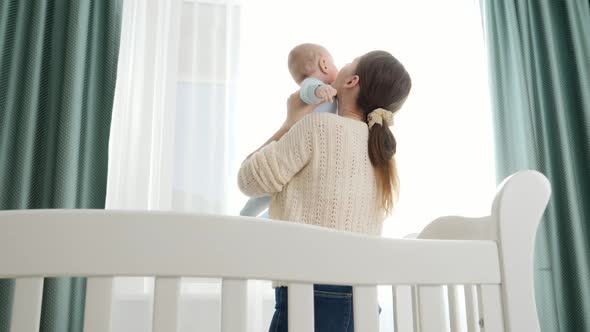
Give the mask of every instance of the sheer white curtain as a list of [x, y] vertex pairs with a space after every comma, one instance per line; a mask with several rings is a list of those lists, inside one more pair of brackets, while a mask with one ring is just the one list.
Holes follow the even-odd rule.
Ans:
[[[234, 186], [235, 172], [232, 157], [233, 124], [230, 120], [235, 113], [238, 73], [240, 19], [240, 4], [234, 1], [140, 0], [124, 0], [117, 82], [110, 140], [107, 209], [167, 210], [218, 213], [228, 213], [227, 197], [228, 186]], [[114, 331], [146, 331], [150, 329], [153, 286], [153, 278], [116, 278], [113, 289], [115, 301], [112, 324]], [[193, 331], [197, 326], [208, 331], [217, 328], [219, 313], [219, 280], [183, 280], [181, 306], [180, 331]]]
[[[398, 160], [402, 185], [401, 197], [395, 216], [386, 222], [383, 235], [397, 237], [418, 231], [436, 216], [452, 214], [475, 215], [487, 213], [495, 185], [491, 117], [487, 95], [485, 55], [477, 0], [435, 1], [391, 0], [338, 1], [204, 0], [124, 0], [123, 22], [110, 147], [107, 209], [169, 210], [237, 214], [245, 199], [236, 187], [236, 173], [242, 159], [270, 137], [284, 119], [286, 97], [297, 88], [286, 69], [286, 58], [290, 49], [300, 42], [314, 42], [326, 45], [340, 66], [373, 49], [383, 49], [391, 52], [405, 64], [413, 79], [413, 90], [393, 129], [398, 141]], [[153, 280], [146, 278], [116, 279], [114, 290], [116, 302], [113, 314], [114, 331], [149, 331]], [[185, 280], [182, 287], [181, 331], [217, 331], [219, 316], [219, 280]], [[272, 314], [272, 291], [268, 283], [252, 282], [250, 286], [250, 331], [265, 331]], [[391, 300], [382, 292], [381, 331], [392, 331]]]

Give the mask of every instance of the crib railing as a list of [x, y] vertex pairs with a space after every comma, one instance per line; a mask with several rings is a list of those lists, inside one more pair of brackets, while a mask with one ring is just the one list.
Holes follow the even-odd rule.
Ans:
[[[456, 218], [441, 219], [432, 223], [415, 239], [388, 239], [341, 232], [311, 226], [252, 218], [180, 213], [90, 210], [34, 210], [0, 212], [0, 278], [16, 278], [16, 282], [11, 327], [13, 331], [39, 331], [43, 277], [70, 276], [88, 276], [84, 331], [110, 331], [112, 303], [111, 289], [113, 276], [156, 276], [152, 331], [177, 331], [180, 277], [222, 277], [222, 332], [247, 331], [247, 301], [246, 282], [250, 279], [282, 280], [289, 283], [289, 332], [309, 332], [314, 330], [313, 284], [353, 285], [353, 306], [356, 331], [371, 332], [379, 329], [376, 285], [393, 285], [396, 331], [444, 331], [455, 327], [456, 285], [466, 285], [468, 316], [471, 309], [471, 328], [487, 331], [538, 331], [532, 288], [532, 253], [534, 234], [549, 197], [549, 184], [543, 176], [535, 172], [521, 172], [506, 180], [500, 187], [490, 216], [478, 221]], [[442, 297], [444, 286], [448, 289], [448, 300]], [[435, 237], [452, 240], [429, 239]]]

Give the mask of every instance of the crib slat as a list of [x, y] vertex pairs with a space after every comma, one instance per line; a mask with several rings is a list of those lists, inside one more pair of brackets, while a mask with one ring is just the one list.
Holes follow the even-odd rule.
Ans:
[[84, 332], [107, 332], [111, 331], [112, 295], [113, 285], [113, 278], [101, 277], [92, 277], [87, 279], [85, 301], [84, 326]]
[[420, 316], [419, 303], [418, 290], [418, 286], [414, 285], [412, 287], [411, 285], [412, 300], [413, 322], [413, 328], [415, 332], [419, 332], [420, 330]]
[[468, 332], [480, 332], [479, 321], [479, 314], [478, 305], [477, 292], [474, 285], [469, 284], [464, 285], [466, 314]]
[[482, 285], [478, 287], [479, 293], [479, 311], [480, 315], [483, 319], [481, 322], [481, 331], [498, 332], [504, 331], [502, 314], [501, 293], [499, 285]]
[[223, 279], [222, 284], [222, 299], [221, 332], [246, 332], [248, 324], [247, 319], [247, 280]]
[[445, 298], [442, 286], [418, 286], [419, 309], [420, 325], [420, 332], [435, 332], [448, 331], [449, 326], [445, 309]]
[[375, 286], [353, 286], [353, 301], [354, 323], [354, 330], [356, 331], [379, 332], [379, 314], [378, 310], [377, 287]]
[[294, 332], [314, 332], [314, 293], [312, 284], [306, 284], [292, 283], [288, 285], [288, 330]]
[[178, 330], [178, 313], [179, 301], [180, 285], [181, 279], [176, 277], [157, 277], [155, 281], [154, 302], [152, 328], [152, 332], [174, 332]]
[[43, 287], [43, 278], [37, 277], [31, 277], [29, 278], [18, 278], [15, 283], [13, 307], [11, 325], [11, 331], [28, 332], [39, 332], [42, 299]]
[[394, 286], [392, 287], [393, 291], [394, 315], [395, 332], [407, 332], [414, 331], [413, 314], [413, 306], [412, 293], [411, 286], [403, 285]]
[[461, 327], [461, 320], [459, 306], [459, 286], [455, 285], [448, 285], [448, 302], [450, 323], [450, 327], [451, 331], [460, 331]]

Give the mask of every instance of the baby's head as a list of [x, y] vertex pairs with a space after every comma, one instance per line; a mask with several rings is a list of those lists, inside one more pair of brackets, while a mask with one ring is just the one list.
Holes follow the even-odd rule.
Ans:
[[315, 44], [306, 43], [297, 46], [290, 51], [288, 58], [288, 67], [291, 74], [296, 83], [299, 84], [305, 79], [309, 77], [313, 77], [322, 81], [326, 84], [331, 84], [335, 79], [338, 73], [338, 70], [335, 65], [331, 54], [322, 46]]

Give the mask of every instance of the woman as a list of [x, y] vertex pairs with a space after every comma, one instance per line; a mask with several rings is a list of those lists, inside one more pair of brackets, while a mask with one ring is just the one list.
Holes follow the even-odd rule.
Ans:
[[[392, 211], [398, 184], [395, 160], [396, 141], [389, 127], [392, 123], [393, 114], [399, 110], [405, 101], [411, 88], [411, 79], [402, 64], [389, 53], [382, 51], [373, 51], [364, 55], [342, 68], [333, 84], [338, 96], [338, 115], [328, 114], [309, 114], [314, 107], [303, 105], [296, 93], [289, 98], [287, 119], [279, 131], [260, 149], [248, 157], [243, 163], [239, 172], [239, 187], [247, 196], [273, 195], [269, 212], [270, 218], [290, 221], [373, 235], [381, 235], [383, 219]], [[353, 331], [352, 302], [352, 288], [348, 286], [314, 285], [315, 331]], [[287, 287], [279, 282], [275, 283], [276, 309], [269, 331], [287, 331]]]

